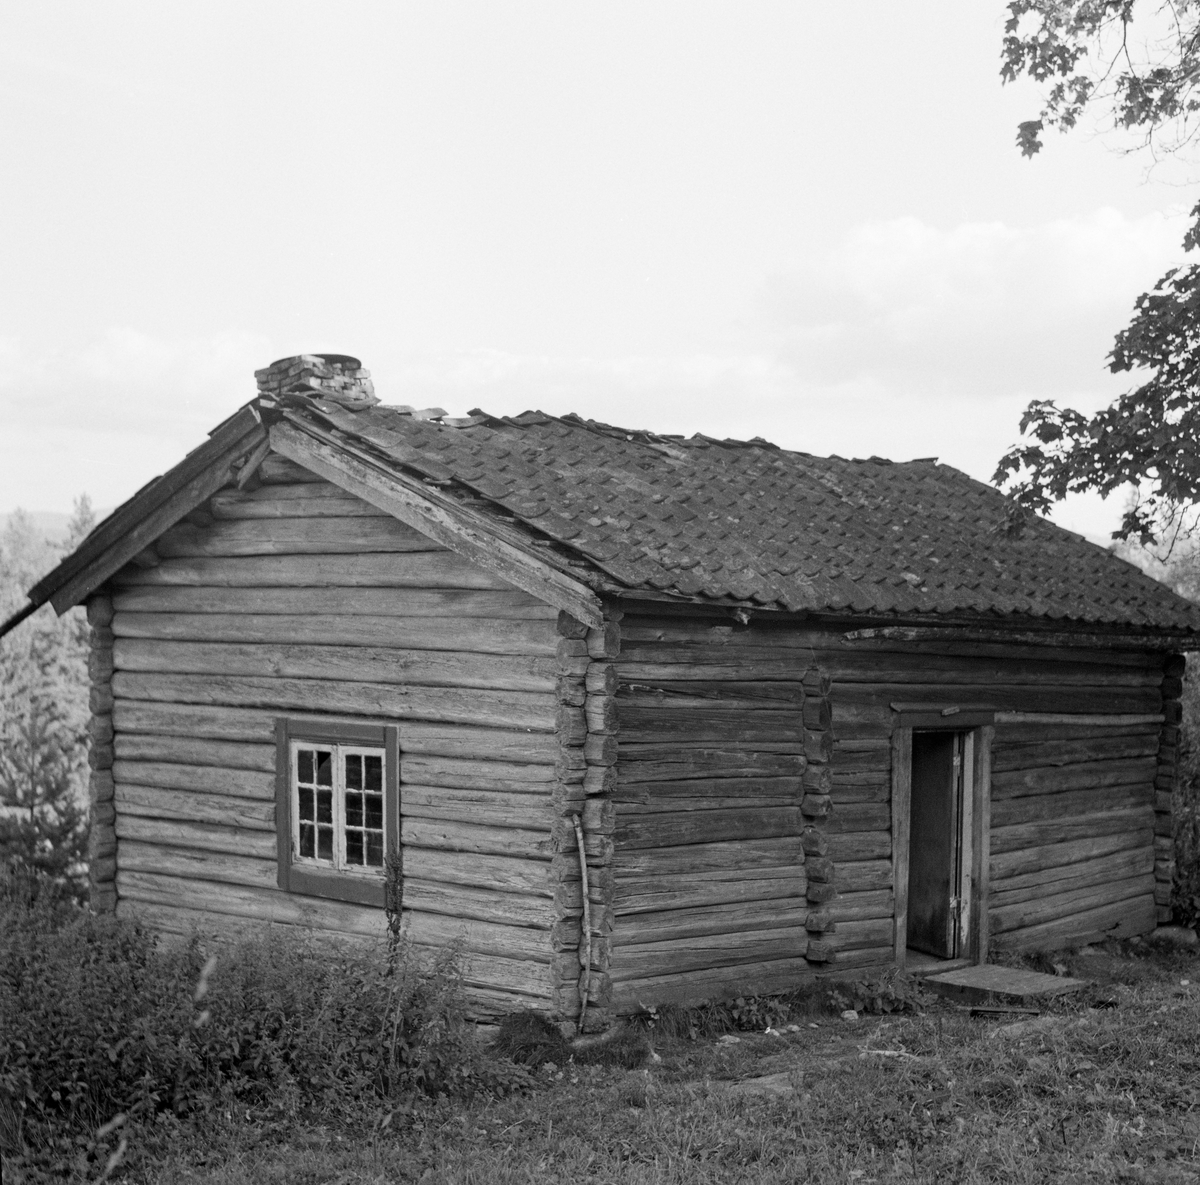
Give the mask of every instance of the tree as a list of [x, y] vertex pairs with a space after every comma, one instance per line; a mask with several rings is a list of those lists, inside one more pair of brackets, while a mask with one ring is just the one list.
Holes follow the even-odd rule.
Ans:
[[[1093, 490], [1107, 495], [1128, 484], [1135, 489], [1115, 538], [1172, 544], [1196, 529], [1200, 499], [1200, 265], [1191, 264], [1171, 269], [1150, 292], [1138, 296], [1130, 324], [1118, 334], [1107, 362], [1113, 373], [1148, 371], [1146, 381], [1091, 417], [1044, 400], [1030, 403], [1019, 424], [1027, 439], [1002, 457], [993, 479], [999, 486], [1011, 481], [1015, 528], [1029, 512], [1043, 512], [1070, 492]], [[1002, 79], [1008, 83], [1026, 75], [1044, 86], [1044, 104], [1038, 118], [1020, 123], [1016, 142], [1026, 156], [1039, 152], [1045, 129], [1071, 130], [1089, 110], [1105, 110], [1114, 127], [1135, 136], [1135, 146], [1152, 154], [1189, 152], [1200, 132], [1200, 0], [1010, 0], [1002, 52]], [[1200, 244], [1200, 202], [1182, 244], [1189, 253]]]
[[[82, 897], [86, 887], [87, 791], [87, 626], [80, 610], [57, 619], [45, 608], [0, 641], [0, 863], [56, 890]], [[6, 617], [23, 600], [23, 591], [57, 562], [63, 552], [40, 534], [29, 516], [19, 511], [10, 517], [0, 541], [0, 618]], [[91, 527], [92, 515], [86, 496], [78, 501], [64, 547], [71, 550]]]

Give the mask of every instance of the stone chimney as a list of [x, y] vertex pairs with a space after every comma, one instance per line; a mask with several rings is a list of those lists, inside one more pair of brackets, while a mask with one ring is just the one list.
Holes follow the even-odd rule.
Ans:
[[283, 358], [255, 372], [262, 407], [268, 408], [302, 406], [314, 402], [327, 401], [350, 410], [360, 410], [378, 403], [368, 371], [362, 368], [360, 360], [351, 356], [336, 354], [313, 354]]

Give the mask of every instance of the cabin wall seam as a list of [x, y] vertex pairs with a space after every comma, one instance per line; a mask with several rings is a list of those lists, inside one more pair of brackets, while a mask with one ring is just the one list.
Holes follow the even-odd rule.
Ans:
[[117, 856], [113, 776], [114, 746], [112, 677], [113, 673], [112, 597], [102, 590], [88, 599], [87, 616], [90, 627], [88, 669], [90, 684], [89, 706], [91, 713], [89, 724], [89, 834], [88, 838], [89, 898], [92, 909], [97, 912], [115, 911], [117, 897], [115, 881]]
[[1181, 654], [1170, 654], [1164, 660], [1162, 686], [1163, 714], [1164, 720], [1160, 735], [1155, 782], [1154, 866], [1156, 919], [1161, 924], [1169, 923], [1173, 917], [1171, 904], [1175, 870], [1172, 807], [1178, 772], [1177, 759], [1182, 708], [1183, 677], [1187, 662]]

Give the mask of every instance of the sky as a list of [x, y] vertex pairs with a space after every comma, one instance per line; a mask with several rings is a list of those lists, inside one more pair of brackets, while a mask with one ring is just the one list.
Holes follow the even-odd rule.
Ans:
[[[1039, 108], [1033, 85], [999, 83], [1003, 0], [833, 3], [688, 0], [264, 3], [65, 2], [0, 5], [0, 510], [69, 511], [80, 492], [110, 508], [176, 461], [254, 392], [253, 370], [283, 355], [331, 350], [361, 357], [385, 402], [512, 414], [532, 407], [666, 432], [766, 439], [817, 455], [936, 457], [987, 481], [1035, 397], [1093, 411], [1129, 386], [1103, 367], [1114, 333], [1127, 322], [1134, 298], [1178, 258], [1190, 193], [1177, 177], [1088, 129], [1048, 141], [1033, 161], [1015, 149], [1016, 124]], [[1103, 539], [1119, 520], [1119, 499], [1077, 498], [1054, 512], [1061, 524]]]

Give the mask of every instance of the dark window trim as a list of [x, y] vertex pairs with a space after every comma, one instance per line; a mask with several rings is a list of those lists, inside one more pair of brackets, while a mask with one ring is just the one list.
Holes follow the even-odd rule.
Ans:
[[318, 743], [372, 746], [383, 748], [385, 753], [385, 863], [400, 848], [399, 733], [395, 725], [279, 717], [276, 722], [276, 813], [278, 884], [286, 892], [383, 908], [385, 904], [386, 877], [370, 878], [357, 874], [297, 865], [292, 862], [293, 838], [296, 822], [292, 816], [291, 771], [291, 741], [296, 740]]

